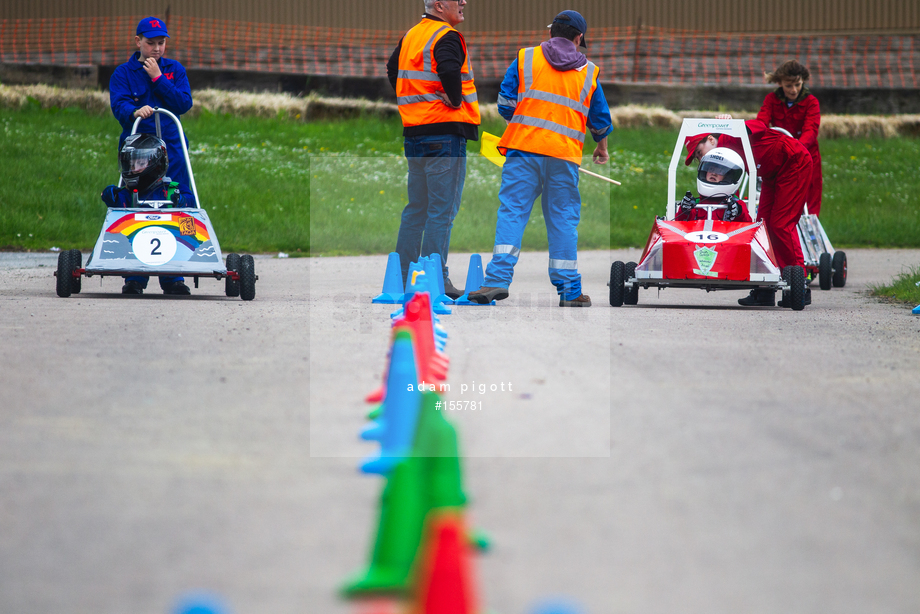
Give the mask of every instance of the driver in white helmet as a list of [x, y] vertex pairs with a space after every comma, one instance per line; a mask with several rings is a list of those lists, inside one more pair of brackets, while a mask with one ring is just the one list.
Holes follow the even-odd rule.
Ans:
[[678, 221], [704, 220], [709, 218], [708, 207], [702, 207], [698, 205], [725, 205], [712, 210], [711, 219], [729, 222], [752, 222], [745, 203], [737, 198], [736, 194], [742, 183], [744, 175], [744, 163], [740, 156], [732, 150], [727, 148], [717, 147], [705, 154], [700, 161], [697, 178], [697, 186], [700, 199], [694, 199], [690, 191], [677, 203], [678, 211], [674, 218]]

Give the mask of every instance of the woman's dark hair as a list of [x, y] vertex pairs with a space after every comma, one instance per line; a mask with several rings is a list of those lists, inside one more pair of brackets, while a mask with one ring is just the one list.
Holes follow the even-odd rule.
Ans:
[[554, 21], [551, 26], [550, 33], [550, 37], [561, 37], [571, 41], [573, 41], [577, 35], [581, 34], [581, 32], [572, 26], [560, 22]]
[[807, 81], [810, 76], [810, 71], [802, 64], [795, 60], [788, 60], [778, 67], [774, 72], [768, 73], [764, 73], [765, 79], [767, 83], [774, 83], [781, 84], [784, 79], [794, 79], [800, 76], [803, 82]]

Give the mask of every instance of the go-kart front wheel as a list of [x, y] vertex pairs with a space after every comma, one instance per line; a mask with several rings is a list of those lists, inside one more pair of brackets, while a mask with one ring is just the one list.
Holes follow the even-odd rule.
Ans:
[[[72, 272], [82, 268], [82, 253], [77, 249], [71, 249], [71, 258]], [[73, 294], [80, 294], [82, 287], [82, 276], [72, 274], [71, 280], [71, 289]]]
[[841, 251], [836, 251], [833, 256], [832, 264], [833, 268], [833, 287], [841, 287], [845, 286], [847, 275], [847, 261], [846, 254]]
[[[240, 285], [239, 280], [235, 280], [229, 274], [225, 279], [225, 293], [227, 297], [238, 297], [240, 294]], [[240, 255], [235, 253], [229, 253], [226, 258], [226, 266], [228, 273], [230, 272], [239, 273], [240, 267]]]
[[254, 268], [254, 258], [247, 254], [240, 256], [239, 281], [241, 299], [245, 301], [253, 300], [255, 296], [255, 290], [256, 276]]
[[832, 261], [831, 254], [824, 252], [820, 254], [819, 261], [819, 282], [821, 290], [830, 290], [832, 286], [832, 277], [833, 273], [832, 268]]
[[804, 269], [796, 265], [783, 267], [782, 276], [789, 286], [789, 290], [783, 292], [783, 297], [784, 305], [795, 311], [800, 311], [804, 309], [805, 305], [805, 294], [806, 290]]
[[[639, 289], [638, 284], [634, 284], [624, 291], [624, 304], [629, 305], [636, 305], [638, 302], [638, 293]], [[625, 279], [635, 278], [635, 274], [637, 263], [633, 262], [628, 262], [625, 266]]]
[[619, 307], [623, 305], [625, 297], [625, 286], [624, 286], [626, 271], [626, 265], [621, 261], [615, 261], [611, 266], [609, 285], [609, 296], [610, 306]]
[[62, 250], [59, 254], [56, 276], [56, 292], [59, 297], [69, 297], [73, 291], [72, 275], [73, 267], [73, 258], [71, 250]]

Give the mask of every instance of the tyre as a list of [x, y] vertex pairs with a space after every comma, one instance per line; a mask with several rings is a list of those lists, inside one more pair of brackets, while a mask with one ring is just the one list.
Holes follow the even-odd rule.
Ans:
[[847, 275], [847, 261], [846, 254], [841, 251], [836, 251], [833, 256], [832, 262], [833, 274], [833, 287], [841, 287], [845, 286]]
[[820, 255], [819, 262], [819, 282], [821, 290], [830, 290], [832, 286], [832, 263], [831, 255], [825, 252]]
[[788, 269], [788, 276], [785, 277], [790, 286], [788, 293], [788, 299], [785, 305], [796, 311], [800, 311], [804, 309], [805, 305], [805, 294], [806, 290], [804, 268], [797, 266], [788, 266], [784, 270]]
[[615, 261], [611, 266], [609, 286], [609, 296], [610, 306], [619, 307], [623, 305], [625, 296], [625, 289], [624, 285], [626, 268], [623, 262], [619, 261]]
[[240, 258], [240, 265], [239, 272], [240, 276], [239, 285], [241, 298], [245, 301], [253, 300], [255, 296], [255, 287], [256, 277], [254, 267], [254, 261], [252, 255], [242, 255]]
[[[639, 289], [638, 284], [635, 284], [625, 289], [624, 296], [624, 304], [629, 305], [636, 305], [638, 302], [638, 293]], [[637, 265], [635, 262], [630, 262], [625, 264], [625, 279], [634, 278]]]
[[[240, 284], [239, 280], [235, 280], [228, 276], [225, 279], [225, 293], [227, 297], [236, 297], [240, 295]], [[235, 253], [227, 254], [226, 261], [226, 267], [228, 271], [239, 273], [240, 269], [240, 255]]]
[[[82, 253], [77, 249], [71, 249], [71, 260], [72, 270], [75, 271], [82, 268]], [[80, 294], [82, 287], [82, 276], [72, 276], [71, 286], [72, 294]]]
[[73, 269], [72, 262], [72, 252], [69, 250], [64, 250], [59, 253], [58, 266], [56, 276], [56, 292], [59, 297], [69, 297], [72, 292], [72, 273]]

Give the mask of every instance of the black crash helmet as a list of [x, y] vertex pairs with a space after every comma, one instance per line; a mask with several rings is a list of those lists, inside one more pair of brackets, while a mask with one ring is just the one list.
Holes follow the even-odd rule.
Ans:
[[122, 176], [128, 189], [135, 190], [142, 194], [146, 192], [166, 175], [168, 164], [167, 150], [164, 141], [150, 134], [135, 134], [127, 137], [119, 154], [119, 163]]

